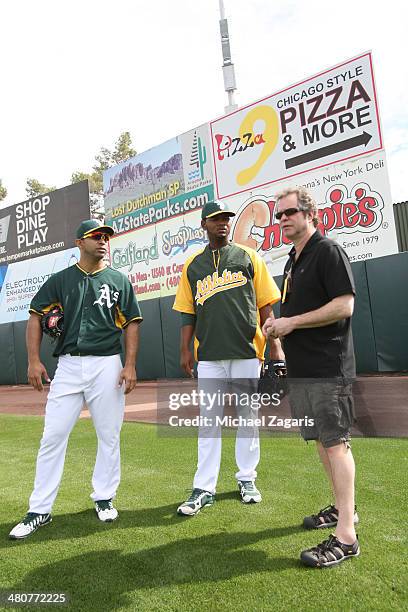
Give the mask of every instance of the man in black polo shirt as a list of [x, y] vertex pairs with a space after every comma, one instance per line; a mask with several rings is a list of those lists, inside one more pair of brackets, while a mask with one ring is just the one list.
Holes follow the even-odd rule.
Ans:
[[317, 546], [301, 552], [301, 561], [313, 567], [323, 567], [337, 564], [349, 557], [359, 555], [360, 551], [354, 525], [358, 520], [354, 504], [354, 485], [355, 465], [349, 442], [351, 425], [353, 421], [353, 405], [351, 382], [355, 376], [355, 363], [351, 329], [351, 318], [353, 311], [355, 287], [349, 262], [345, 253], [337, 243], [321, 235], [316, 228], [319, 223], [317, 206], [305, 188], [286, 189], [277, 196], [277, 218], [280, 222], [284, 235], [294, 243], [285, 267], [282, 289], [281, 318], [266, 320], [263, 329], [265, 336], [283, 339], [290, 385], [290, 402], [294, 419], [312, 418], [314, 425], [300, 428], [304, 440], [316, 440], [318, 453], [329, 479], [334, 495], [334, 504], [322, 509], [318, 514], [305, 517], [303, 525], [308, 528], [336, 527], [334, 535]]

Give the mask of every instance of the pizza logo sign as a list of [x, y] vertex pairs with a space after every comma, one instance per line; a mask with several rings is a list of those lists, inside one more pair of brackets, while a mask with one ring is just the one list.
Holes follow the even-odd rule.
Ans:
[[217, 197], [222, 199], [312, 170], [382, 149], [382, 139], [378, 119], [378, 113], [371, 61], [372, 56], [368, 53], [319, 74], [264, 99], [211, 122], [211, 129]]
[[[260, 146], [259, 155], [256, 161], [248, 167], [237, 173], [236, 180], [239, 185], [244, 186], [255, 178], [266, 161], [272, 153], [277, 145], [279, 134], [278, 114], [271, 106], [265, 105], [258, 105], [246, 114], [239, 128], [239, 134], [235, 138], [219, 133], [214, 133], [214, 139], [216, 143], [216, 153], [218, 161], [222, 161], [225, 159], [244, 152], [256, 146]], [[264, 128], [262, 133], [254, 133], [256, 123], [264, 123]]]
[[255, 145], [265, 144], [264, 136], [262, 133], [254, 135], [251, 131], [243, 134], [242, 140], [240, 137], [234, 138], [220, 134], [216, 134], [214, 135], [217, 145], [217, 156], [220, 161], [222, 161], [226, 155], [227, 157], [235, 155], [235, 154], [244, 152], [248, 147], [252, 147]]

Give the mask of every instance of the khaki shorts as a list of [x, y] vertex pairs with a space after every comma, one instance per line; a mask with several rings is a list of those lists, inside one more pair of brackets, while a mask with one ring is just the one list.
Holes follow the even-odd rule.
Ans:
[[293, 418], [300, 421], [300, 432], [305, 441], [318, 440], [326, 448], [349, 442], [350, 438], [350, 430], [355, 418], [352, 391], [352, 385], [332, 380], [326, 381], [318, 380], [314, 383], [313, 379], [297, 381], [293, 378], [289, 384], [289, 399]]

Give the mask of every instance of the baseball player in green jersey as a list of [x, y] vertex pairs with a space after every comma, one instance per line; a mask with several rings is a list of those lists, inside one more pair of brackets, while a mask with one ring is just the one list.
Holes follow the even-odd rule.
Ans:
[[[119, 514], [112, 504], [120, 479], [120, 433], [124, 412], [124, 396], [136, 386], [135, 366], [138, 340], [138, 325], [142, 319], [139, 307], [131, 284], [127, 277], [105, 264], [104, 259], [107, 252], [107, 244], [114, 231], [110, 226], [101, 226], [95, 219], [81, 222], [76, 234], [76, 243], [80, 251], [80, 259], [78, 263], [51, 276], [34, 297], [30, 305], [30, 316], [27, 327], [28, 379], [35, 389], [43, 391], [42, 378], [50, 382], [47, 372], [40, 359], [40, 348], [42, 336], [41, 317], [57, 305], [62, 306], [64, 316], [63, 333], [59, 338], [54, 353], [58, 360], [58, 366], [48, 394], [43, 435], [38, 453], [34, 489], [30, 497], [28, 514], [10, 531], [10, 539], [24, 539], [42, 526], [51, 522], [51, 511], [61, 481], [68, 439], [85, 401], [92, 417], [98, 440], [98, 448], [92, 480], [93, 490], [91, 497], [94, 501], [97, 515], [101, 521], [108, 522], [115, 520]], [[120, 357], [122, 329], [125, 343], [125, 363], [123, 368]]]
[[[231, 217], [235, 215], [222, 202], [210, 202], [203, 207], [201, 225], [207, 231], [209, 244], [191, 257], [185, 263], [173, 308], [182, 313], [181, 344], [181, 366], [188, 375], [192, 376], [194, 359], [189, 347], [194, 335], [195, 358], [198, 362], [198, 386], [207, 393], [221, 393], [226, 389], [225, 382], [234, 380], [250, 394], [256, 392], [261, 364], [264, 356], [265, 344], [261, 329], [263, 323], [272, 314], [272, 305], [280, 299], [280, 293], [262, 258], [252, 249], [229, 241]], [[209, 425], [200, 427], [198, 441], [198, 462], [193, 484], [192, 495], [178, 507], [178, 514], [190, 516], [200, 511], [202, 506], [213, 504], [221, 459], [221, 430], [214, 418]], [[236, 476], [242, 501], [246, 503], [260, 502], [262, 497], [255, 485], [256, 471], [260, 456], [259, 435], [257, 427], [241, 427], [237, 430], [235, 454], [238, 469]], [[273, 339], [270, 346], [271, 359], [284, 359], [280, 342]], [[200, 414], [204, 416], [208, 408], [201, 403]], [[217, 415], [223, 414], [223, 404], [216, 407]]]

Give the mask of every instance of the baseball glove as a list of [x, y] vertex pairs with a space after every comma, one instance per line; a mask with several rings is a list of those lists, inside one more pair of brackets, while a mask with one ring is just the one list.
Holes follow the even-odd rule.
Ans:
[[41, 317], [41, 327], [44, 333], [55, 339], [59, 338], [63, 332], [64, 327], [63, 322], [64, 317], [62, 307], [57, 305], [48, 312]]
[[287, 382], [286, 377], [287, 375], [286, 362], [282, 360], [271, 360], [264, 364], [258, 384], [258, 393], [267, 394], [271, 395], [278, 394], [281, 400], [287, 393]]

